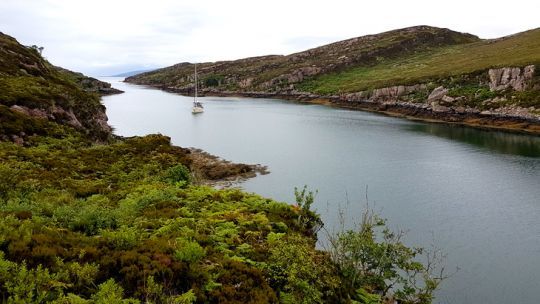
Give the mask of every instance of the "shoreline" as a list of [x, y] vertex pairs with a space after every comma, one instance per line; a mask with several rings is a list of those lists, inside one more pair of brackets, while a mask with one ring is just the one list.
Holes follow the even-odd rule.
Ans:
[[[435, 111], [430, 107], [425, 104], [405, 102], [393, 100], [381, 102], [367, 101], [348, 101], [338, 96], [322, 96], [314, 94], [266, 93], [260, 92], [218, 91], [207, 90], [203, 90], [200, 96], [231, 97], [274, 98], [319, 105], [376, 113], [393, 117], [422, 122], [465, 126], [479, 129], [524, 134], [536, 136], [540, 136], [540, 119], [537, 120], [526, 117], [504, 115], [502, 114], [482, 114], [480, 110], [472, 108], [465, 111], [458, 112], [451, 108], [452, 112]], [[143, 85], [169, 92], [183, 95], [190, 96], [188, 90], [161, 86], [161, 85], [140, 84], [132, 82], [126, 82], [132, 84]]]
[[190, 152], [188, 157], [191, 162], [190, 170], [191, 169], [198, 184], [214, 187], [219, 189], [235, 187], [239, 185], [243, 182], [249, 179], [254, 178], [260, 175], [265, 175], [270, 173], [267, 166], [259, 164], [253, 164], [235, 163], [217, 156], [211, 154], [199, 148], [189, 147], [191, 148], [184, 148]]

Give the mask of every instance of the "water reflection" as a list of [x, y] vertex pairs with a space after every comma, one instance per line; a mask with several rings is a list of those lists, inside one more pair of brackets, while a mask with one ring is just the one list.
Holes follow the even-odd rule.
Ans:
[[501, 153], [531, 157], [540, 157], [540, 137], [514, 133], [509, 133], [496, 131], [484, 130], [462, 126], [449, 126], [445, 124], [427, 123], [415, 124], [408, 126], [410, 131], [426, 133], [440, 137], [469, 144]]

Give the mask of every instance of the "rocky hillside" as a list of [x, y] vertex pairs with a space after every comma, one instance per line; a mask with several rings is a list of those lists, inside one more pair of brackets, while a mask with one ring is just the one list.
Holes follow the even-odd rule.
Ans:
[[[434, 49], [443, 46], [474, 42], [480, 40], [475, 36], [456, 32], [446, 29], [442, 29], [424, 26], [419, 26], [346, 40], [286, 56], [265, 56], [242, 59], [234, 61], [225, 61], [199, 64], [199, 70], [202, 87], [208, 89], [250, 91], [267, 91], [272, 92], [293, 89], [295, 85], [315, 76], [343, 70], [352, 67], [362, 65], [374, 65], [383, 60], [398, 58], [408, 54], [413, 54]], [[187, 63], [181, 63], [173, 66], [130, 77], [127, 81], [141, 84], [170, 86], [187, 89], [193, 87], [193, 64]]]
[[86, 76], [53, 66], [42, 57], [36, 48], [23, 46], [10, 36], [0, 33], [0, 138], [4, 140], [12, 140], [23, 144], [29, 135], [58, 132], [56, 125], [65, 126], [80, 132], [86, 136], [95, 140], [105, 140], [112, 135], [111, 129], [107, 122], [104, 106], [100, 102], [100, 94], [116, 92], [107, 84]]
[[[204, 94], [219, 95], [272, 96], [302, 100], [322, 100], [341, 106], [366, 109], [423, 118], [507, 128], [521, 129], [535, 133], [540, 132], [540, 78], [537, 71], [540, 64], [540, 28], [498, 39], [482, 40], [474, 36], [443, 29], [425, 26], [419, 26], [346, 40], [286, 56], [266, 56], [230, 61], [199, 64], [200, 80], [199, 86]], [[182, 63], [174, 66], [127, 78], [127, 82], [149, 85], [189, 95], [193, 88], [193, 64]]]

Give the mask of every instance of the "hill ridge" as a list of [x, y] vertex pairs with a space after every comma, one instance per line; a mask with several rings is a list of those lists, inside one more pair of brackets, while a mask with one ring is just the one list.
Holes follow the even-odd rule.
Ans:
[[[229, 61], [223, 61], [200, 63], [199, 68], [203, 80], [202, 87], [224, 87], [228, 89], [245, 90], [274, 91], [288, 88], [290, 84], [301, 82], [307, 77], [338, 70], [359, 64], [366, 65], [375, 64], [379, 58], [385, 57], [390, 58], [413, 52], [442, 46], [473, 42], [480, 40], [476, 36], [456, 32], [446, 29], [424, 26], [416, 26], [372, 35], [357, 37], [336, 42], [288, 55], [270, 55], [251, 57]], [[155, 84], [179, 87], [191, 87], [193, 68], [189, 63], [181, 63], [169, 67], [127, 78], [128, 82], [153, 85]]]

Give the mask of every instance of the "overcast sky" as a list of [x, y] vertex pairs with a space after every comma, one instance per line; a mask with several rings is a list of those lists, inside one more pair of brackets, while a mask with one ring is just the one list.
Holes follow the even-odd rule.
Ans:
[[471, 33], [484, 38], [495, 38], [534, 28], [540, 27], [540, 0], [488, 1], [461, 0], [437, 1], [337, 0], [318, 1], [314, 0], [274, 0], [270, 1], [214, 0], [175, 1], [171, 0], [0, 0], [0, 31], [17, 38], [22, 44], [43, 46], [45, 57], [54, 64], [95, 76], [108, 75], [134, 70], [166, 66], [185, 61], [195, 62], [225, 60], [269, 54], [287, 54], [339, 40], [415, 25], [431, 25]]

